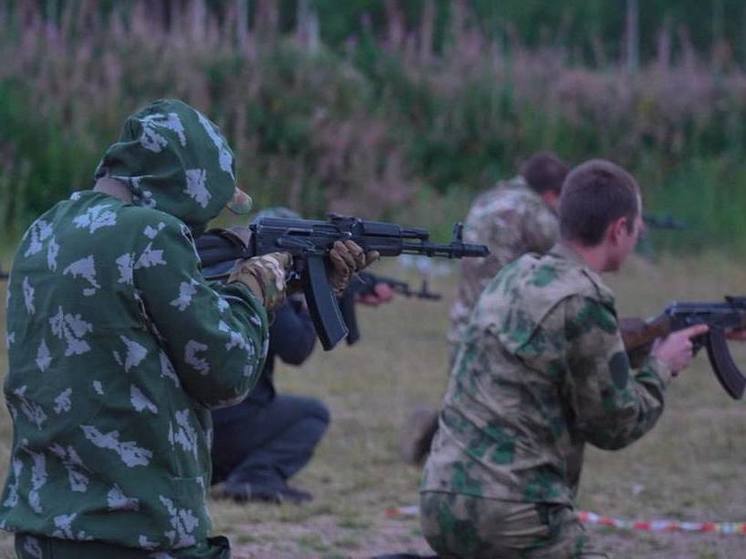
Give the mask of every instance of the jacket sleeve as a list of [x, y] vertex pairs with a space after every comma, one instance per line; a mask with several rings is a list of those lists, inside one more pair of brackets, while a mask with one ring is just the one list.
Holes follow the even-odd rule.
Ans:
[[270, 342], [270, 352], [276, 355], [286, 363], [292, 365], [299, 366], [309, 357], [315, 347], [316, 333], [310, 315], [306, 309], [295, 301], [290, 300], [280, 307], [275, 314], [275, 319], [271, 327]]
[[610, 450], [625, 447], [639, 438], [654, 426], [663, 410], [665, 385], [661, 377], [661, 365], [653, 360], [648, 360], [639, 371], [632, 373], [618, 328], [617, 319], [613, 307], [591, 298], [578, 295], [574, 295], [565, 300], [554, 312], [564, 312], [566, 377], [564, 385], [564, 398], [573, 413], [576, 428], [590, 443], [602, 449]]
[[208, 407], [224, 406], [239, 402], [252, 388], [261, 372], [266, 355], [268, 340], [267, 313], [247, 287], [238, 283], [225, 285], [208, 282], [201, 274], [191, 234], [185, 225], [169, 220], [159, 230], [151, 229], [152, 241], [145, 243], [140, 254], [133, 255], [133, 277], [136, 295], [141, 299], [146, 320], [160, 339], [162, 346], [185, 390], [195, 400]]

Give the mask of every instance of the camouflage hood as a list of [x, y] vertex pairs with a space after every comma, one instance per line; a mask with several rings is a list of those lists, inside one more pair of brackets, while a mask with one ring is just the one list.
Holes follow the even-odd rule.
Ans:
[[120, 180], [128, 185], [135, 205], [157, 209], [177, 217], [186, 223], [191, 229], [199, 231], [224, 208], [232, 198], [235, 190], [235, 167], [233, 153], [216, 125], [199, 112], [181, 101], [166, 99], [153, 102], [128, 118], [117, 142], [108, 148], [98, 166], [96, 173], [96, 179], [106, 176]]

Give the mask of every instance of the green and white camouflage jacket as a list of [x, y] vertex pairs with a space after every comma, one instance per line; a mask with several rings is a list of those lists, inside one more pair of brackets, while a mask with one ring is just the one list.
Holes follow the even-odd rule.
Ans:
[[127, 182], [136, 198], [133, 205], [97, 191], [80, 191], [45, 212], [26, 232], [14, 260], [8, 294], [7, 326], [9, 367], [3, 390], [13, 422], [13, 441], [8, 478], [0, 502], [0, 526], [6, 530], [74, 540], [93, 539], [155, 552], [185, 548], [203, 542], [212, 530], [205, 499], [210, 480], [211, 407], [239, 402], [253, 386], [262, 368], [268, 341], [266, 313], [246, 286], [210, 284], [202, 277], [189, 226], [198, 228], [214, 217], [232, 196], [234, 184], [232, 156], [215, 126], [194, 110], [175, 101], [161, 101], [128, 121], [119, 143], [112, 146], [103, 159], [100, 172]]
[[547, 255], [527, 254], [506, 267], [490, 282], [478, 301], [455, 362], [439, 419], [439, 426], [423, 475], [421, 489], [520, 502], [548, 502], [572, 504], [577, 491], [586, 442], [603, 449], [617, 449], [632, 443], [654, 426], [663, 409], [665, 383], [670, 375], [658, 361], [650, 358], [639, 371], [632, 374], [618, 329], [613, 295], [597, 274], [587, 268], [571, 250], [557, 244]]

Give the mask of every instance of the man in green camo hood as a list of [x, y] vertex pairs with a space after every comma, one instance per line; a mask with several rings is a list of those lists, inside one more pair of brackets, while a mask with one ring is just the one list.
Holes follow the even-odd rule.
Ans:
[[[285, 298], [285, 273], [292, 260], [286, 252], [240, 261], [226, 284], [210, 283], [203, 278], [192, 238], [227, 205], [242, 212], [249, 209], [251, 199], [236, 188], [234, 157], [218, 128], [201, 113], [177, 100], [158, 100], [128, 118], [118, 141], [107, 149], [97, 169], [95, 189], [75, 193], [40, 216], [25, 233], [15, 258], [8, 290], [7, 335], [9, 370], [3, 390], [13, 422], [13, 442], [8, 476], [0, 503], [0, 527], [16, 533], [16, 552], [22, 558], [227, 558], [230, 554], [226, 538], [213, 538], [205, 498], [211, 475], [209, 447], [212, 431], [209, 409], [242, 401], [262, 371], [268, 342], [267, 312]], [[360, 261], [345, 253], [341, 260], [354, 268]]]
[[662, 412], [666, 384], [692, 360], [692, 338], [708, 330], [703, 324], [674, 333], [655, 346], [650, 357], [638, 371], [631, 371], [618, 326], [613, 294], [597, 273], [618, 270], [633, 248], [642, 228], [639, 186], [627, 172], [606, 160], [591, 160], [571, 171], [564, 183], [560, 200], [560, 241], [547, 254], [529, 253], [501, 269], [480, 295], [460, 344], [421, 485], [421, 521], [424, 535], [440, 557], [556, 559], [607, 557], [591, 548], [574, 509], [586, 442], [607, 451], [627, 446], [651, 430]]

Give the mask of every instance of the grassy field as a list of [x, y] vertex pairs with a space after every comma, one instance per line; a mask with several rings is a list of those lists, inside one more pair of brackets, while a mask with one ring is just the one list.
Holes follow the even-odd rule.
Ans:
[[[332, 410], [333, 422], [311, 465], [294, 482], [316, 494], [316, 501], [306, 506], [241, 506], [220, 502], [210, 503], [217, 531], [231, 536], [237, 558], [364, 557], [395, 551], [427, 552], [416, 518], [391, 519], [384, 512], [391, 507], [417, 504], [418, 470], [401, 462], [397, 440], [411, 410], [419, 405], [438, 403], [446, 382], [446, 346], [442, 343], [456, 274], [433, 277], [432, 288], [446, 295], [441, 302], [398, 301], [377, 309], [360, 309], [361, 342], [353, 347], [343, 346], [328, 354], [319, 349], [301, 369], [280, 367], [276, 375], [283, 390], [321, 397]], [[746, 407], [729, 399], [714, 379], [704, 355], [698, 356], [695, 365], [670, 386], [666, 412], [653, 432], [629, 449], [612, 453], [589, 450], [581, 490], [580, 507], [602, 514], [637, 519], [672, 518], [684, 520], [746, 521], [746, 490], [743, 485], [743, 465], [746, 461]], [[715, 300], [723, 294], [742, 293], [746, 284], [746, 266], [715, 255], [696, 259], [665, 259], [655, 265], [635, 259], [621, 275], [608, 278], [617, 293], [621, 313], [647, 316], [660, 311], [667, 302], [676, 299]], [[743, 557], [746, 540], [743, 536], [707, 536], [692, 534], [653, 534], [594, 529], [590, 532], [600, 544], [617, 558], [712, 559]], [[9, 427], [4, 408], [0, 424], [0, 474], [7, 469]], [[417, 274], [411, 269], [377, 265], [381, 272], [417, 281]], [[12, 540], [4, 532], [0, 537], [0, 557], [10, 557]], [[746, 346], [735, 352], [737, 362], [746, 363]]]

